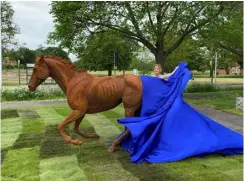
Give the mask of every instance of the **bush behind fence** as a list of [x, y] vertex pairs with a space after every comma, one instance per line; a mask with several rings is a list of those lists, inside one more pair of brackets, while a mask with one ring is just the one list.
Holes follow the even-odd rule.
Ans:
[[[38, 100], [42, 100], [61, 99], [66, 99], [65, 95], [60, 88], [51, 88], [47, 90], [42, 89], [32, 92], [25, 88], [13, 88], [15, 89], [4, 88], [3, 90], [2, 88], [2, 93], [1, 98], [2, 96], [2, 101], [19, 101]], [[186, 89], [185, 88], [185, 93], [195, 93], [200, 92], [198, 93], [205, 92], [214, 92], [232, 90], [243, 90], [243, 87], [227, 87], [223, 88], [217, 87], [214, 85], [208, 83], [204, 84], [193, 83], [193, 84], [188, 85]]]
[[28, 90], [25, 88], [17, 88], [13, 89], [3, 89], [2, 92], [2, 101], [18, 101], [37, 100], [43, 100], [52, 99], [65, 98], [65, 94], [63, 93], [61, 89], [55, 88], [47, 90], [39, 90], [32, 92]]

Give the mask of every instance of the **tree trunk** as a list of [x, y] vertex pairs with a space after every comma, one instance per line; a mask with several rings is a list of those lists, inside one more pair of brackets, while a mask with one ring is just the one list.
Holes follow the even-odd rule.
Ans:
[[156, 55], [155, 56], [156, 60], [156, 64], [160, 64], [162, 68], [162, 72], [163, 74], [165, 69], [164, 68], [166, 57], [163, 51], [162, 53], [161, 51]]
[[123, 76], [125, 74], [125, 70], [123, 70]]
[[239, 57], [237, 60], [237, 62], [240, 66], [240, 69], [244, 68], [243, 67], [243, 57]]
[[112, 69], [109, 69], [108, 72], [108, 76], [111, 76], [112, 74]]
[[164, 52], [163, 45], [159, 43], [157, 43], [156, 48], [157, 46], [155, 55], [156, 63], [156, 64], [160, 64], [162, 68], [162, 72], [163, 74], [165, 69], [164, 68], [166, 57], [165, 50]]
[[225, 68], [225, 71], [228, 76], [230, 72], [230, 69], [229, 68]]

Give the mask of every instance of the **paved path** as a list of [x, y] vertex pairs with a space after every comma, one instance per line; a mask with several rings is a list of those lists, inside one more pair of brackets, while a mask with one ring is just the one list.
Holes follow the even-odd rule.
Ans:
[[208, 107], [198, 106], [194, 106], [195, 109], [211, 118], [212, 119], [220, 123], [225, 126], [230, 128], [242, 134], [243, 134], [243, 116], [236, 115], [234, 114], [228, 113], [218, 110], [213, 109]]
[[[243, 134], [243, 116], [241, 116], [229, 113], [224, 112], [210, 108], [201, 106], [193, 106], [194, 108], [204, 114], [222, 124], [242, 134]], [[9, 108], [19, 108], [24, 107], [41, 106], [50, 105], [67, 104], [67, 101], [65, 100], [55, 100], [53, 101], [33, 101], [19, 102], [15, 102], [1, 103], [1, 107], [2, 109]]]
[[43, 101], [45, 100], [37, 101], [27, 101], [15, 102], [11, 102], [1, 103], [1, 107], [2, 109], [9, 108], [13, 108], [28, 107], [37, 106], [54, 105], [63, 104], [67, 104], [67, 103], [66, 99], [62, 99], [64, 100], [47, 100]]

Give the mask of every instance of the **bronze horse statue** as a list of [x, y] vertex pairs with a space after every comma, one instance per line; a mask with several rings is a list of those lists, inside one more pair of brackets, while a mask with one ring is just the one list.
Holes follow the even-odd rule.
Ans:
[[[100, 138], [96, 133], [90, 134], [85, 133], [79, 130], [79, 126], [86, 113], [87, 114], [91, 114], [106, 111], [114, 108], [121, 103], [123, 103], [125, 111], [125, 116], [128, 117], [134, 116], [136, 111], [140, 108], [142, 96], [142, 83], [139, 77], [134, 75], [129, 74], [114, 76], [109, 76], [101, 77], [90, 74], [84, 69], [78, 68], [70, 62], [61, 58], [51, 55], [44, 55], [36, 58], [36, 61], [31, 78], [28, 85], [29, 91], [35, 91], [37, 87], [49, 77], [55, 80], [65, 94], [69, 106], [72, 110], [71, 114], [64, 120], [58, 124], [58, 128], [59, 132], [67, 142], [77, 145], [83, 144], [83, 142], [78, 139], [74, 140], [63, 131], [63, 127], [73, 122], [75, 122], [73, 130], [76, 134], [80, 135], [86, 138]], [[118, 144], [131, 132], [127, 129], [122, 136], [114, 141], [108, 150], [110, 152], [114, 152]]]

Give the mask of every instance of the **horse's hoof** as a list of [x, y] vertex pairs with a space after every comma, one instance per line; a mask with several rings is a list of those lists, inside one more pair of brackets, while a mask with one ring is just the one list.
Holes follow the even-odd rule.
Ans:
[[75, 145], [79, 145], [83, 144], [83, 142], [77, 139], [76, 140], [72, 140], [71, 143]]
[[65, 140], [67, 143], [71, 143], [72, 141], [72, 139], [70, 137], [69, 139], [65, 139]]
[[112, 146], [110, 146], [108, 150], [108, 152], [112, 153], [116, 151], [116, 147]]
[[89, 137], [92, 138], [100, 138], [100, 136], [98, 134], [94, 133], [95, 134], [90, 134]]

